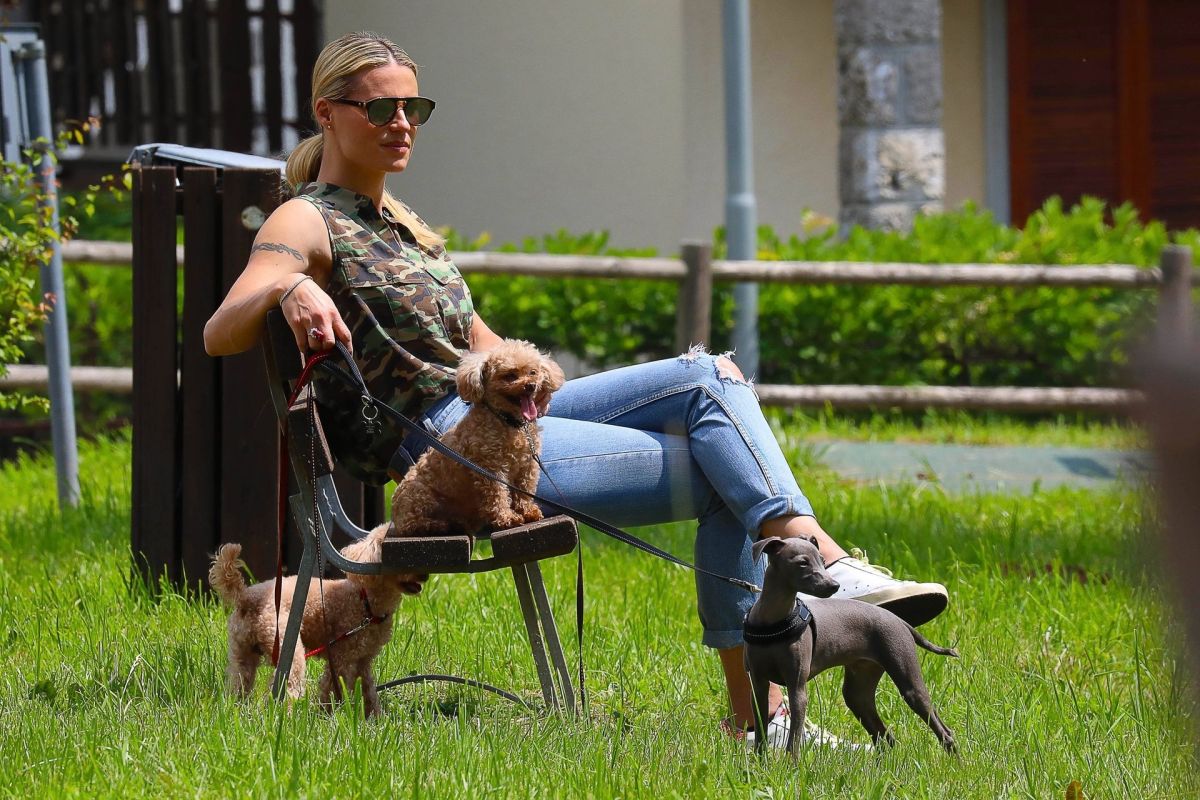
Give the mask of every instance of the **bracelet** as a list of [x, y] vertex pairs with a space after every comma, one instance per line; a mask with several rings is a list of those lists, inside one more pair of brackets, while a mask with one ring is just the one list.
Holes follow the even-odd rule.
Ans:
[[302, 283], [307, 280], [312, 280], [311, 276], [305, 275], [298, 280], [286, 291], [281, 296], [278, 302], [278, 306], [282, 307], [284, 302], [291, 293]]

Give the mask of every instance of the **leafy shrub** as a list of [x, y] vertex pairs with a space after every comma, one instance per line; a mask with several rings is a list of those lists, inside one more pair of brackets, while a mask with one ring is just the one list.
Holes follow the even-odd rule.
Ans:
[[[91, 122], [64, 131], [54, 143], [43, 141], [25, 153], [26, 159], [18, 164], [0, 160], [0, 375], [7, 373], [6, 365], [19, 362], [35, 339], [35, 335], [56, 301], [53, 296], [38, 296], [40, 266], [50, 261], [55, 242], [70, 239], [78, 225], [76, 214], [86, 216], [92, 212], [96, 186], [76, 197], [63, 198], [58, 228], [53, 224], [54, 204], [49, 202], [42, 184], [41, 171], [52, 167], [58, 153], [70, 142], [82, 142]], [[0, 409], [31, 407], [45, 408], [45, 397], [0, 392]]]
[[[759, 291], [760, 381], [774, 383], [859, 383], [977, 385], [1113, 385], [1121, 383], [1131, 337], [1150, 318], [1156, 301], [1153, 291], [1099, 289], [875, 286], [764, 284]], [[812, 215], [805, 218], [805, 234], [782, 239], [767, 226], [759, 227], [760, 260], [861, 261], [925, 263], [1156, 264], [1161, 248], [1170, 241], [1200, 246], [1200, 231], [1187, 231], [1171, 236], [1160, 222], [1142, 223], [1130, 204], [1109, 210], [1101, 200], [1087, 199], [1067, 211], [1056, 197], [1031, 216], [1023, 230], [998, 224], [990, 213], [968, 204], [959, 211], [919, 218], [911, 233], [871, 231], [856, 227], [840, 238], [837, 228]], [[574, 353], [601, 366], [673, 355], [676, 285], [672, 282], [477, 276], [470, 280], [479, 311], [495, 330]], [[606, 234], [594, 233], [577, 237], [563, 232], [521, 244], [523, 252], [629, 255], [633, 252], [608, 248]], [[729, 286], [717, 284], [712, 322], [714, 350], [727, 348], [732, 328], [732, 293]], [[478, 249], [487, 239], [468, 242], [451, 233], [451, 249]], [[716, 257], [724, 252], [723, 231], [716, 231]]]

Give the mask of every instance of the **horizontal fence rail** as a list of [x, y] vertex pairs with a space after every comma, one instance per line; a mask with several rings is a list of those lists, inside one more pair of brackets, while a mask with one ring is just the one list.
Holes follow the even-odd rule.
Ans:
[[[1035, 286], [1093, 288], [1156, 288], [1163, 282], [1161, 269], [1123, 264], [1085, 265], [984, 264], [948, 264], [715, 260], [710, 263], [713, 281], [779, 283], [896, 284], [940, 286]], [[556, 277], [682, 280], [689, 274], [685, 260], [672, 258], [623, 258], [600, 256], [574, 256], [477, 251], [450, 253], [462, 273]], [[121, 242], [68, 241], [63, 248], [64, 261], [128, 266], [132, 259], [132, 245]], [[1200, 270], [1192, 270], [1191, 284], [1200, 286]], [[183, 245], [176, 247], [180, 263], [183, 259]]]
[[[110, 367], [74, 366], [69, 369], [72, 388], [76, 391], [96, 391], [127, 395], [133, 391], [133, 369], [129, 367]], [[44, 390], [48, 384], [48, 368], [43, 365], [8, 365], [6, 376], [0, 377], [0, 389], [11, 390]]]
[[[682, 351], [692, 342], [707, 341], [711, 286], [713, 282], [896, 284], [919, 286], [962, 286], [1160, 289], [1172, 326], [1185, 325], [1190, 311], [1187, 288], [1200, 285], [1200, 271], [1191, 267], [1190, 254], [1178, 247], [1164, 251], [1164, 264], [1171, 267], [1166, 278], [1163, 269], [1121, 264], [1086, 265], [946, 264], [711, 260], [709, 246], [684, 245], [684, 258], [630, 258], [489, 252], [455, 252], [450, 255], [464, 274], [497, 274], [551, 277], [668, 280], [680, 282], [678, 345]], [[1143, 402], [1141, 392], [1126, 389], [1078, 387], [993, 387], [814, 385], [800, 386], [755, 384], [763, 405], [790, 407], [831, 405], [844, 408], [893, 407], [908, 409], [935, 408], [969, 408], [1008, 411], [1077, 410], [1107, 412], [1127, 411]], [[130, 243], [73, 241], [66, 243], [63, 252], [65, 262], [128, 265], [133, 257]], [[71, 377], [77, 389], [130, 393], [133, 373], [127, 368], [75, 367]], [[9, 367], [9, 376], [0, 379], [0, 388], [43, 388], [45, 367]], [[184, 264], [184, 247], [176, 246], [177, 263]]]

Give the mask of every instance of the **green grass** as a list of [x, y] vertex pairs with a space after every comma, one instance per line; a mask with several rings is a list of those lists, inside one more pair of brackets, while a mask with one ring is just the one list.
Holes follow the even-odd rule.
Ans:
[[[831, 532], [902, 573], [942, 579], [954, 597], [947, 613], [922, 629], [933, 641], [959, 648], [961, 660], [920, 655], [935, 703], [960, 742], [961, 756], [949, 758], [885, 680], [878, 701], [900, 744], [884, 755], [811, 750], [794, 763], [779, 755], [760, 760], [718, 734], [716, 724], [725, 712], [717, 660], [699, 644], [691, 575], [590, 533], [585, 536], [588, 582], [587, 664], [592, 713], [580, 721], [524, 711], [493, 696], [439, 684], [385, 694], [385, 717], [364, 723], [350, 706], [328, 716], [303, 703], [289, 712], [264, 700], [238, 704], [223, 696], [224, 613], [209, 600], [188, 600], [169, 592], [156, 599], [128, 582], [129, 476], [128, 443], [120, 439], [83, 448], [84, 499], [79, 509], [60, 514], [55, 508], [52, 466], [43, 458], [0, 467], [0, 786], [0, 794], [39, 796], [283, 797], [975, 797], [1054, 798], [1076, 779], [1087, 797], [1196, 797], [1200, 788], [1184, 719], [1186, 684], [1145, 546], [1143, 498], [1128, 492], [1039, 491], [1029, 496], [948, 496], [935, 487], [878, 487], [849, 484], [819, 470], [806, 487]], [[422, 597], [401, 606], [396, 636], [376, 666], [384, 679], [433, 669], [476, 677], [536, 698], [534, 676], [507, 575], [435, 577]], [[824, 675], [812, 684], [814, 716], [835, 733], [859, 742], [866, 738], [841, 703], [837, 675]], [[573, 558], [546, 565], [547, 582], [572, 659]], [[643, 532], [680, 555], [691, 554], [689, 526], [672, 524]]]

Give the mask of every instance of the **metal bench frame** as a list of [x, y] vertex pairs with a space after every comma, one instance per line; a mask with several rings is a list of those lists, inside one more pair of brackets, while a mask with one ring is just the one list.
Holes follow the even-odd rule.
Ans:
[[[269, 311], [262, 345], [270, 392], [280, 423], [287, 422], [288, 452], [299, 491], [288, 498], [291, 512], [304, 543], [291, 608], [303, 608], [317, 565], [318, 543], [324, 560], [345, 572], [363, 574], [481, 572], [510, 567], [545, 705], [552, 710], [578, 713], [575, 692], [538, 563], [541, 559], [564, 554], [574, 548], [578, 534], [574, 520], [562, 516], [492, 534], [492, 558], [471, 559], [472, 539], [466, 536], [388, 538], [380, 564], [349, 561], [339, 553], [330, 537], [334, 530], [357, 540], [369, 533], [352, 522], [342, 506], [333, 477], [333, 461], [318, 417], [313, 427], [308, 405], [313, 399], [311, 386], [305, 387], [289, 409], [288, 400], [304, 366], [293, 336], [279, 309]], [[283, 697], [303, 614], [289, 614], [271, 687], [276, 699]], [[316, 464], [310, 463], [310, 453], [315, 454]], [[319, 520], [311, 520], [314, 507]], [[315, 473], [315, 498], [312, 477]]]

